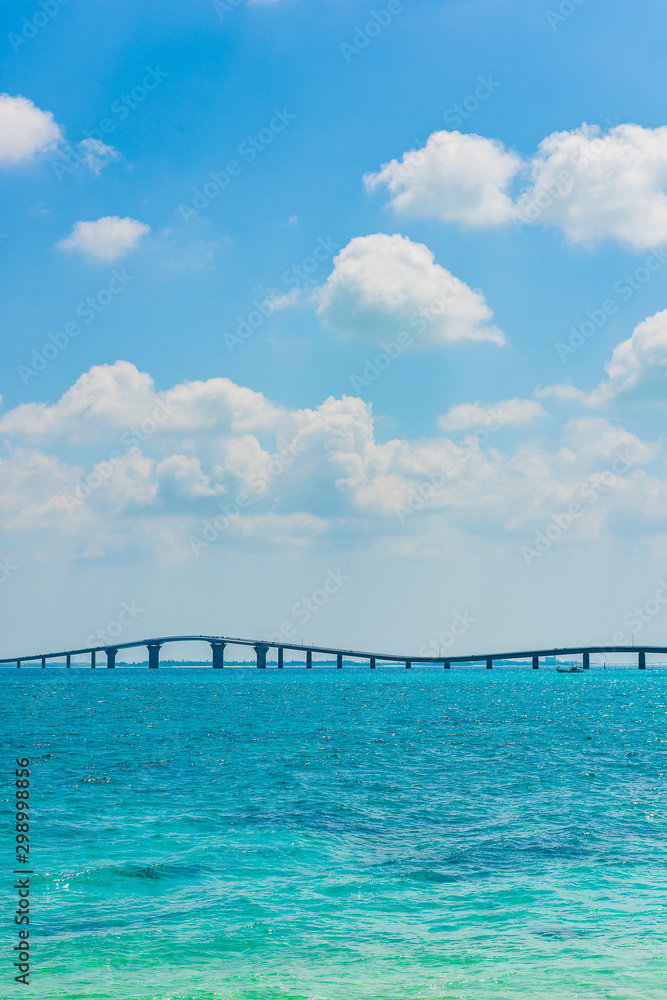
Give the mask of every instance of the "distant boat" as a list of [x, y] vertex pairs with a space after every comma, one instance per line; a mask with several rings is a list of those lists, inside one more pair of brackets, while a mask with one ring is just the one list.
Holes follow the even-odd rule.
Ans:
[[584, 673], [584, 667], [572, 663], [569, 667], [565, 666], [561, 666], [557, 667], [557, 672], [562, 673]]

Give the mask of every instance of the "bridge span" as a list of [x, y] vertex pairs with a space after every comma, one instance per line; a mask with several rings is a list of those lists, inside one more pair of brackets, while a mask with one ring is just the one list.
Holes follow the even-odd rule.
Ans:
[[283, 668], [285, 650], [305, 654], [305, 667], [311, 669], [313, 665], [313, 654], [335, 657], [337, 669], [342, 669], [344, 659], [367, 661], [371, 669], [375, 669], [378, 663], [403, 664], [407, 670], [414, 665], [441, 665], [448, 670], [452, 664], [485, 664], [486, 669], [492, 669], [494, 661], [530, 661], [533, 669], [539, 669], [541, 659], [581, 657], [583, 669], [590, 669], [590, 654], [610, 654], [627, 653], [637, 657], [638, 669], [646, 670], [646, 654], [667, 655], [667, 646], [637, 646], [617, 645], [579, 646], [520, 651], [451, 656], [425, 656], [381, 653], [321, 646], [274, 642], [223, 636], [186, 636], [167, 636], [99, 646], [0, 659], [0, 666], [14, 664], [19, 668], [24, 664], [38, 661], [44, 669], [49, 661], [64, 662], [68, 669], [72, 664], [72, 657], [88, 655], [90, 668], [98, 667], [97, 654], [104, 654], [106, 661], [103, 666], [115, 668], [117, 651], [143, 647], [148, 650], [148, 668], [159, 668], [160, 650], [166, 644], [180, 642], [201, 642], [211, 645], [212, 668], [224, 668], [224, 650], [227, 645], [249, 646], [255, 650], [256, 667], [267, 668], [267, 653], [271, 648], [277, 651], [277, 668]]

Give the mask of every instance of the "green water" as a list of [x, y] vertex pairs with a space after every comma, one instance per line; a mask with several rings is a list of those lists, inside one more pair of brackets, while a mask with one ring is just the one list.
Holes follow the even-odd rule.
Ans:
[[[0, 705], [3, 740], [3, 908], [0, 996], [140, 1000], [416, 998], [482, 1000], [489, 998], [663, 998], [667, 993], [667, 821], [665, 809], [667, 673], [618, 669], [565, 677], [547, 669], [353, 670], [136, 669], [0, 671]], [[32, 823], [31, 986], [13, 983], [12, 792], [14, 757], [31, 758]]]

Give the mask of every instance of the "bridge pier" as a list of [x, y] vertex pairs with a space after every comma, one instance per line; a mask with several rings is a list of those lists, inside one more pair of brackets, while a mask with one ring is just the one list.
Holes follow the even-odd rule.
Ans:
[[226, 644], [225, 642], [212, 642], [210, 643], [212, 650], [212, 667], [217, 669], [218, 668], [224, 668], [224, 651]]
[[259, 643], [254, 646], [256, 654], [256, 665], [258, 669], [266, 669], [266, 660], [267, 652], [270, 647], [264, 643]]
[[[439, 649], [437, 656], [415, 658], [384, 653], [380, 654], [353, 650], [344, 651], [325, 647], [306, 647], [304, 643], [291, 647], [268, 640], [239, 639], [209, 636], [163, 636], [157, 639], [145, 639], [114, 646], [105, 646], [69, 651], [42, 653], [32, 656], [0, 659], [0, 664], [7, 666], [14, 664], [18, 670], [32, 662], [45, 670], [50, 659], [54, 665], [83, 666], [85, 655], [90, 654], [90, 667], [102, 666], [116, 668], [119, 648], [144, 646], [148, 651], [148, 665], [151, 670], [160, 666], [160, 649], [165, 642], [198, 640], [208, 642], [212, 651], [212, 667], [220, 668], [224, 667], [224, 652], [226, 645], [238, 643], [255, 649], [257, 668], [266, 668], [268, 652], [274, 647], [277, 652], [277, 665], [281, 670], [285, 665], [285, 650], [292, 648], [304, 652], [305, 668], [312, 670], [314, 653], [327, 656], [329, 664], [335, 661], [336, 669], [343, 669], [345, 655], [351, 658], [347, 662], [361, 667], [363, 661], [368, 662], [370, 670], [375, 670], [378, 664], [397, 665], [402, 662], [407, 670], [411, 670], [415, 664], [435, 666], [442, 662], [444, 670], [451, 670], [452, 663], [485, 666], [488, 671], [494, 668], [494, 661], [516, 663], [537, 670], [543, 665], [561, 665], [564, 656], [571, 657], [571, 662], [583, 664], [576, 669], [591, 670], [591, 655], [627, 653], [637, 655], [638, 669], [645, 670], [647, 653], [653, 656], [667, 653], [667, 646], [652, 646], [638, 647], [626, 645], [610, 646], [571, 647], [552, 650], [513, 652], [473, 655], [468, 659], [458, 656], [453, 659], [442, 657], [443, 649]], [[97, 663], [97, 652], [105, 654], [105, 659]], [[63, 665], [60, 657], [67, 659]]]
[[147, 646], [149, 657], [149, 669], [154, 669], [159, 667], [159, 656], [161, 645], [160, 643], [149, 643]]

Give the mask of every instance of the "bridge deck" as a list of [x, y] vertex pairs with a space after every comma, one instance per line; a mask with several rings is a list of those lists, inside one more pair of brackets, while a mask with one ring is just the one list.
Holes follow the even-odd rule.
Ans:
[[181, 642], [205, 642], [211, 645], [216, 656], [215, 646], [231, 644], [255, 648], [258, 656], [266, 663], [266, 652], [270, 649], [278, 649], [280, 661], [285, 650], [310, 654], [323, 654], [329, 656], [353, 658], [375, 662], [402, 662], [413, 664], [491, 663], [495, 660], [521, 660], [550, 657], [567, 657], [596, 654], [630, 653], [644, 659], [647, 654], [667, 654], [667, 646], [650, 646], [606, 645], [559, 647], [530, 650], [464, 655], [421, 656], [408, 654], [382, 653], [324, 646], [296, 644], [285, 642], [276, 643], [266, 640], [224, 636], [185, 635], [181, 636], [167, 636], [59, 651], [0, 658], [0, 665], [13, 663], [17, 664], [38, 660], [47, 661], [67, 657], [89, 655], [94, 658], [95, 653], [105, 653], [114, 657], [119, 650], [146, 647], [155, 659], [155, 650], [168, 643]]

